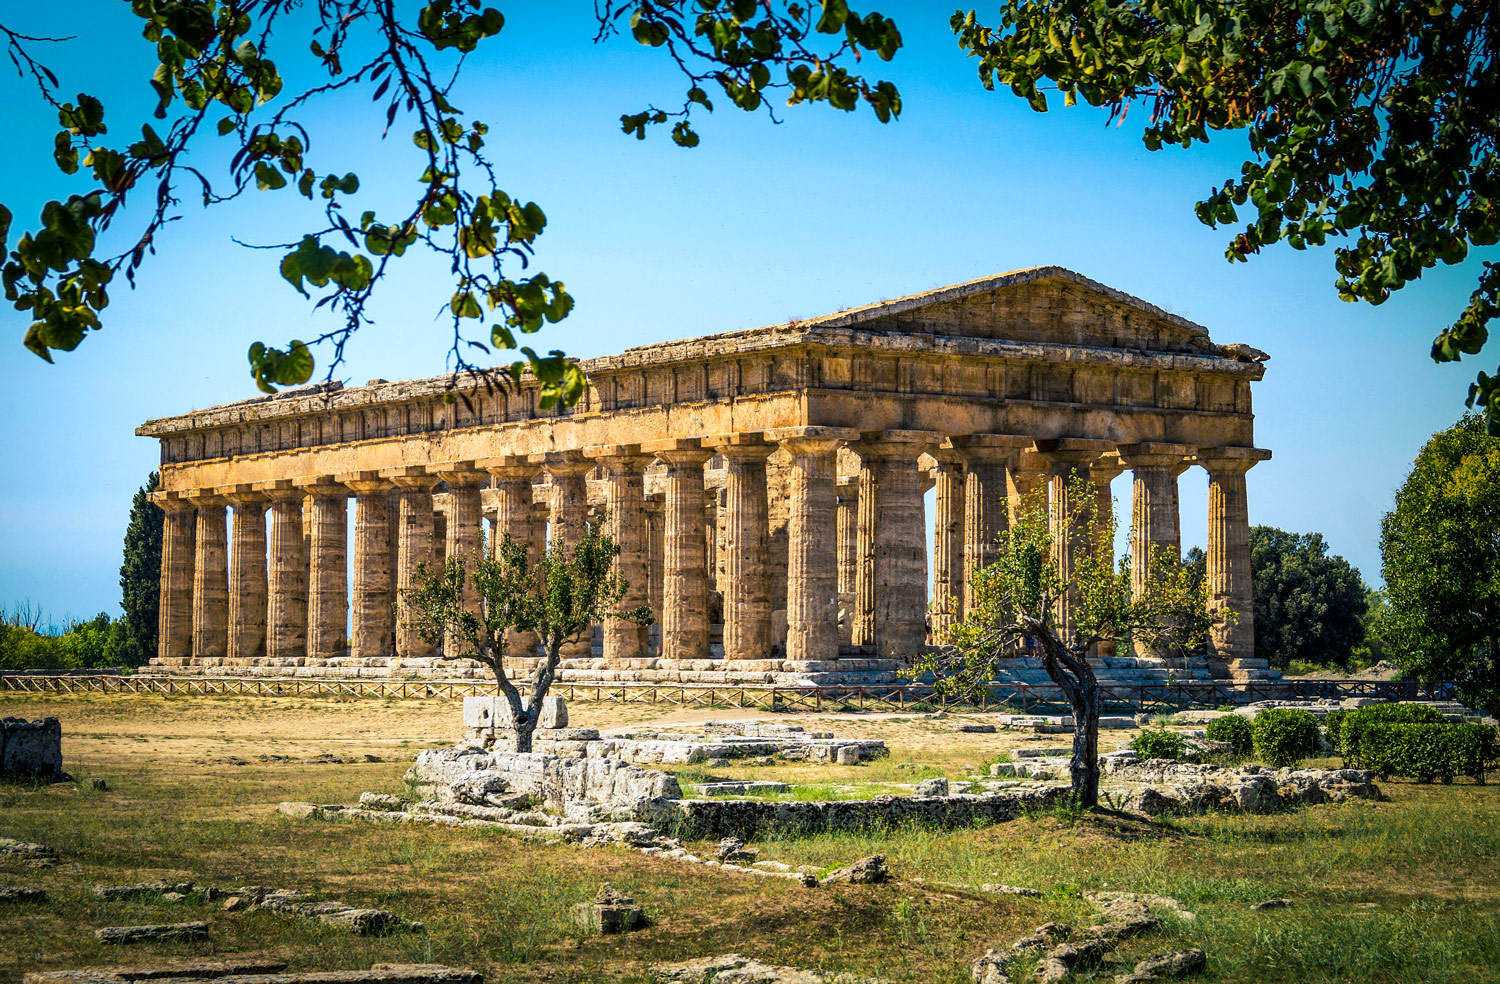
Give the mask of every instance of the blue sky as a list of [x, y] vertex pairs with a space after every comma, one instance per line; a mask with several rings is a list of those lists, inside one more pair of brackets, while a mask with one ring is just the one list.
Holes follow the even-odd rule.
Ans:
[[[1476, 363], [1436, 366], [1426, 357], [1431, 338], [1462, 309], [1486, 249], [1459, 266], [1436, 269], [1379, 308], [1338, 301], [1330, 251], [1277, 249], [1233, 267], [1222, 258], [1227, 235], [1198, 224], [1191, 204], [1238, 170], [1245, 145], [1233, 135], [1190, 151], [1145, 152], [1135, 129], [1107, 127], [1103, 114], [1082, 107], [1037, 115], [1009, 93], [985, 93], [947, 28], [947, 13], [928, 4], [880, 4], [901, 26], [906, 48], [872, 73], [899, 84], [905, 111], [890, 125], [822, 106], [781, 109], [782, 124], [724, 109], [697, 122], [703, 145], [682, 151], [660, 133], [642, 143], [619, 132], [620, 113], [680, 102], [682, 86], [664, 58], [624, 37], [595, 46], [590, 3], [506, 8], [507, 28], [468, 63], [455, 103], [488, 123], [502, 188], [547, 210], [536, 268], [565, 281], [578, 302], [574, 315], [538, 339], [582, 358], [613, 353], [631, 345], [770, 324], [1038, 264], [1061, 264], [1205, 325], [1217, 341], [1249, 343], [1273, 356], [1255, 393], [1257, 443], [1276, 455], [1249, 473], [1251, 522], [1321, 533], [1373, 583], [1379, 579], [1378, 522], [1422, 441], [1457, 418]], [[251, 342], [313, 336], [333, 325], [276, 276], [276, 253], [251, 252], [230, 241], [284, 242], [319, 224], [313, 207], [288, 192], [254, 193], [207, 213], [189, 203], [131, 290], [116, 284], [105, 329], [50, 367], [20, 348], [26, 320], [8, 308], [1, 312], [11, 350], [0, 362], [0, 407], [9, 423], [0, 439], [0, 606], [29, 599], [55, 617], [117, 610], [119, 551], [131, 495], [157, 461], [157, 442], [132, 435], [140, 421], [253, 395], [243, 353]], [[86, 23], [89, 34], [44, 52], [68, 94], [87, 90], [105, 99], [111, 139], [121, 143], [149, 118], [151, 56], [124, 4], [90, 1], [0, 14], [14, 31], [61, 34]], [[442, 265], [420, 260], [393, 275], [374, 309], [378, 322], [355, 338], [341, 379], [406, 378], [442, 372], [449, 338], [437, 308], [451, 290]], [[401, 124], [381, 143], [382, 111], [361, 98], [326, 104], [308, 117], [318, 128], [309, 162], [321, 172], [357, 171], [364, 185], [348, 208], [392, 214], [406, 204], [420, 166]], [[83, 177], [63, 178], [50, 161], [56, 119], [9, 69], [0, 74], [0, 129], [8, 137], [0, 199], [16, 213], [15, 237], [48, 199], [84, 190]], [[1203, 542], [1207, 478], [1197, 469], [1183, 476], [1184, 544]], [[283, 71], [297, 73], [303, 43], [283, 40]], [[194, 163], [223, 173], [223, 160], [207, 147]], [[1129, 507], [1128, 475], [1114, 486], [1122, 515]]]

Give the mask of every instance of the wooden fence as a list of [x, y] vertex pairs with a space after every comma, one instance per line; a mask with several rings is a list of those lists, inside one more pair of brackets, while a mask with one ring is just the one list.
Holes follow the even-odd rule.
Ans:
[[[1024, 713], [1066, 708], [1065, 702], [1055, 686], [992, 683], [974, 700], [943, 700], [921, 685], [797, 687], [555, 683], [549, 692], [573, 701], [605, 701], [716, 707], [755, 707], [778, 710], [929, 709], [942, 705], [1013, 709]], [[0, 691], [46, 694], [135, 694], [173, 696], [297, 697], [453, 700], [470, 696], [491, 696], [499, 692], [493, 683], [477, 680], [413, 680], [409, 681], [176, 677], [121, 675], [80, 675], [4, 674], [0, 676]], [[1101, 688], [1105, 709], [1159, 711], [1241, 705], [1264, 700], [1371, 698], [1390, 700], [1452, 700], [1453, 684], [1407, 681], [1303, 680], [1155, 683], [1108, 686]]]

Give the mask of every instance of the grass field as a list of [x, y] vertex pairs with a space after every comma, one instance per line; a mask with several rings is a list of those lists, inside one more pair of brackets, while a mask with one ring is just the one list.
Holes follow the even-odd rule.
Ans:
[[[1214, 816], [1151, 821], [1118, 814], [1045, 813], [997, 827], [959, 831], [903, 830], [761, 841], [762, 858], [829, 868], [875, 852], [887, 854], [895, 884], [804, 889], [781, 879], [738, 877], [620, 849], [550, 846], [486, 832], [288, 820], [273, 812], [279, 800], [350, 802], [363, 790], [402, 792], [402, 775], [416, 751], [451, 741], [459, 726], [458, 703], [270, 699], [28, 696], [0, 698], [0, 716], [56, 716], [63, 720], [65, 767], [79, 778], [105, 778], [107, 793], [76, 785], [0, 785], [0, 835], [44, 843], [59, 853], [59, 865], [34, 869], [0, 858], [0, 882], [47, 888], [49, 904], [0, 907], [0, 979], [14, 980], [27, 970], [147, 962], [164, 955], [271, 954], [302, 970], [359, 967], [381, 960], [439, 962], [479, 968], [491, 982], [649, 981], [651, 964], [735, 951], [776, 963], [853, 971], [899, 981], [966, 982], [971, 960], [1048, 920], [1093, 921], [1080, 889], [1106, 887], [1173, 895], [1194, 913], [1120, 949], [1118, 961], [1185, 945], [1201, 946], [1210, 956], [1205, 981], [1494, 982], [1500, 971], [1500, 786], [1383, 784], [1388, 802], [1333, 805], [1262, 817]], [[1021, 736], [955, 734], [922, 716], [827, 715], [777, 719], [889, 743], [892, 758], [859, 768], [794, 765], [712, 772], [812, 784], [909, 782], [932, 775], [961, 776], [1027, 740]], [[226, 887], [251, 884], [303, 889], [424, 922], [427, 932], [367, 939], [263, 911], [226, 913], [210, 902], [101, 902], [90, 887], [159, 877]], [[637, 896], [653, 925], [623, 937], [596, 937], [573, 928], [568, 912], [606, 880]], [[92, 941], [97, 926], [200, 919], [212, 922], [210, 942], [113, 948]], [[749, 715], [646, 705], [574, 704], [574, 725], [665, 724]], [[1038, 888], [1041, 899], [991, 896], [950, 886], [993, 882]], [[304, 759], [322, 753], [385, 761], [338, 765], [258, 760], [259, 754]], [[1295, 906], [1256, 913], [1251, 903], [1282, 896]], [[1117, 964], [1094, 972], [1099, 981], [1127, 969]]]

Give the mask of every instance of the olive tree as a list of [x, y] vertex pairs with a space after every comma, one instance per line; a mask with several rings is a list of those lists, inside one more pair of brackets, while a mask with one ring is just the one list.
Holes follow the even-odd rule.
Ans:
[[[563, 645], [587, 637], [596, 623], [614, 617], [645, 625], [653, 621], [649, 607], [616, 610], [628, 587], [614, 566], [620, 547], [594, 522], [572, 550], [556, 543], [534, 562], [528, 558], [526, 546], [507, 535], [498, 543], [495, 559], [479, 559], [471, 566], [464, 557], [451, 557], [439, 568], [418, 564], [415, 587], [400, 599], [409, 623], [427, 643], [443, 646], [443, 658], [475, 660], [491, 668], [510, 712], [517, 751], [529, 752], [545, 697], [556, 676]], [[524, 701], [507, 667], [513, 633], [536, 633], [545, 652], [531, 679], [529, 701]]]
[[[1083, 807], [1098, 805], [1098, 723], [1102, 704], [1099, 683], [1088, 658], [1102, 644], [1140, 642], [1148, 647], [1179, 651], [1202, 650], [1215, 617], [1208, 607], [1207, 590], [1171, 549], [1151, 551], [1146, 591], [1133, 598], [1129, 560], [1113, 561], [1114, 519], [1102, 514], [1090, 484], [1075, 478], [1060, 514], [1049, 515], [1045, 494], [1039, 490], [1025, 499], [1014, 523], [998, 537], [997, 561], [973, 574], [973, 604], [952, 631], [951, 644], [919, 658], [913, 670], [934, 675], [934, 690], [942, 696], [976, 696], [1026, 639], [1038, 645], [1043, 668], [1062, 693], [1073, 713], [1074, 735], [1070, 771], [1073, 792]], [[1067, 535], [1073, 547], [1070, 571], [1059, 563], [1058, 537]]]

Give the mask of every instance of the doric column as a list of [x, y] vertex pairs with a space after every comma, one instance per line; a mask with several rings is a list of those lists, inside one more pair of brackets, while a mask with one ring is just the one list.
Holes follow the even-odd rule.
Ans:
[[1095, 510], [1099, 520], [1099, 528], [1107, 538], [1100, 546], [1113, 558], [1114, 542], [1112, 534], [1114, 527], [1114, 502], [1112, 490], [1112, 481], [1125, 471], [1126, 467], [1117, 453], [1108, 452], [1093, 461], [1090, 470], [1090, 480], [1094, 487], [1095, 495]]
[[760, 433], [728, 434], [705, 441], [705, 445], [716, 449], [725, 461], [725, 494], [723, 510], [723, 645], [725, 660], [768, 659], [772, 644], [771, 613], [768, 574], [769, 537], [766, 460], [775, 449]]
[[855, 644], [873, 644], [880, 658], [908, 658], [926, 647], [926, 544], [918, 456], [944, 439], [939, 433], [920, 431], [891, 430], [864, 433], [855, 448], [861, 459], [860, 515], [861, 564], [857, 572], [857, 596], [856, 633]]
[[647, 604], [652, 608], [656, 621], [656, 626], [659, 634], [662, 616], [662, 595], [665, 547], [665, 494], [659, 491], [646, 496], [644, 508], [648, 529], [646, 582], [647, 586]]
[[[449, 486], [450, 498], [445, 535], [444, 562], [458, 558], [464, 561], [467, 574], [463, 597], [464, 608], [478, 615], [480, 611], [479, 596], [474, 581], [478, 563], [483, 559], [480, 546], [482, 519], [481, 485], [489, 479], [488, 472], [477, 470], [471, 460], [442, 465], [435, 473]], [[445, 653], [454, 654], [469, 650], [469, 644], [454, 631], [445, 636]]]
[[433, 491], [441, 479], [427, 473], [423, 466], [407, 466], [383, 471], [382, 476], [393, 482], [398, 489], [398, 511], [399, 533], [396, 582], [396, 647], [398, 655], [405, 657], [427, 657], [434, 654], [436, 648], [422, 639], [413, 624], [414, 616], [408, 609], [406, 597], [417, 589], [416, 571], [419, 564], [431, 566], [434, 556]]
[[339, 481], [355, 493], [354, 553], [351, 606], [352, 612], [351, 655], [360, 658], [383, 657], [389, 652], [393, 628], [392, 607], [394, 599], [392, 572], [396, 559], [389, 532], [391, 523], [390, 492], [392, 483], [379, 477], [376, 472], [361, 472], [338, 476]]
[[703, 659], [709, 656], [707, 577], [705, 564], [703, 466], [711, 454], [701, 448], [699, 439], [677, 439], [643, 445], [643, 450], [652, 453], [668, 465], [665, 496], [663, 595], [661, 617], [661, 658], [678, 660]]
[[[839, 643], [838, 612], [838, 545], [826, 536], [837, 523], [836, 480], [836, 453], [840, 444], [860, 437], [856, 430], [825, 427], [795, 427], [766, 431], [766, 439], [780, 444], [790, 458], [787, 471], [788, 517], [787, 636], [786, 656], [789, 661], [828, 661], [837, 659]], [[911, 460], [915, 475], [915, 453]]]
[[228, 632], [228, 568], [226, 500], [206, 490], [193, 496], [197, 508], [193, 589], [193, 611], [192, 654], [194, 658], [222, 658], [227, 654]]
[[1010, 523], [1014, 526], [1021, 511], [1029, 502], [1037, 502], [1045, 512], [1048, 506], [1048, 488], [1050, 477], [1050, 469], [1046, 460], [1032, 450], [1021, 450], [1009, 460], [1006, 475], [1007, 480], [1008, 516]]
[[836, 480], [837, 498], [836, 537], [838, 589], [840, 609], [839, 638], [842, 645], [852, 645], [856, 583], [858, 564], [858, 500], [859, 478], [857, 474], [840, 476]]
[[310, 552], [308, 598], [307, 654], [309, 661], [322, 661], [347, 655], [348, 596], [347, 505], [348, 489], [335, 481], [331, 474], [307, 479], [298, 483], [311, 496], [306, 521]]
[[973, 434], [950, 439], [947, 444], [964, 463], [964, 477], [962, 593], [965, 613], [974, 606], [973, 581], [976, 573], [997, 560], [999, 538], [1009, 527], [1011, 516], [1009, 463], [1021, 449], [1031, 445], [1030, 438], [1001, 434]]
[[[571, 558], [573, 549], [587, 534], [588, 505], [587, 500], [587, 474], [594, 466], [594, 462], [584, 458], [580, 451], [560, 451], [531, 456], [533, 463], [541, 464], [552, 477], [552, 489], [549, 546], [561, 549], [566, 557]], [[588, 659], [592, 653], [592, 633], [586, 633], [579, 640], [563, 642], [561, 652], [564, 659]]]
[[[492, 557], [499, 559], [500, 545], [506, 536], [527, 550], [528, 562], [534, 563], [540, 558], [535, 548], [536, 538], [532, 484], [537, 469], [522, 458], [495, 458], [477, 463], [491, 475], [491, 485], [496, 494], [496, 519], [490, 549]], [[538, 642], [537, 633], [508, 630], [506, 638], [507, 655], [514, 657], [536, 658]]]
[[935, 474], [936, 481], [933, 556], [932, 609], [932, 640], [940, 645], [949, 643], [949, 629], [962, 618], [965, 610], [964, 599], [966, 586], [965, 567], [965, 472], [962, 459], [950, 449], [935, 449], [932, 453], [937, 463]]
[[1245, 665], [1243, 661], [1254, 659], [1254, 634], [1252, 580], [1250, 562], [1248, 508], [1246, 492], [1246, 472], [1258, 462], [1270, 457], [1270, 452], [1252, 448], [1200, 448], [1197, 460], [1209, 474], [1207, 553], [1207, 572], [1210, 610], [1234, 612], [1236, 621], [1216, 623], [1211, 634], [1211, 646], [1216, 659], [1223, 661], [1230, 672], [1242, 669], [1265, 669], [1261, 664]]
[[[1050, 522], [1053, 558], [1060, 576], [1067, 582], [1075, 577], [1077, 559], [1088, 548], [1088, 516], [1091, 510], [1074, 498], [1074, 482], [1080, 478], [1086, 483], [1091, 482], [1091, 465], [1104, 451], [1114, 449], [1109, 443], [1082, 439], [1063, 438], [1037, 441], [1037, 451], [1048, 464], [1050, 479]], [[1073, 615], [1078, 599], [1077, 587], [1070, 587], [1059, 602], [1056, 613], [1056, 624], [1059, 636], [1066, 644], [1072, 640]]]
[[[586, 449], [584, 453], [608, 469], [605, 485], [606, 530], [619, 549], [614, 568], [625, 583], [626, 592], [618, 605], [627, 610], [648, 604], [647, 567], [648, 533], [645, 522], [644, 471], [654, 458], [641, 452], [639, 444], [602, 446]], [[646, 658], [649, 628], [620, 619], [610, 619], [603, 626], [603, 658], [616, 666], [620, 661]]]
[[273, 659], [303, 660], [307, 655], [308, 572], [303, 529], [303, 502], [306, 494], [286, 480], [276, 480], [257, 487], [271, 499], [270, 513], [267, 631], [267, 656]]
[[267, 498], [247, 485], [220, 487], [220, 492], [233, 508], [229, 594], [228, 656], [231, 663], [242, 664], [266, 656], [266, 631], [268, 582], [266, 520]]
[[176, 662], [191, 659], [193, 643], [193, 610], [196, 525], [195, 505], [174, 492], [155, 492], [150, 497], [164, 512], [158, 627], [159, 636], [158, 658]]
[[1188, 457], [1197, 451], [1192, 446], [1153, 443], [1120, 446], [1120, 460], [1132, 473], [1131, 553], [1132, 597], [1137, 600], [1145, 595], [1153, 559], [1162, 550], [1180, 557], [1181, 547], [1178, 478], [1190, 465]]

